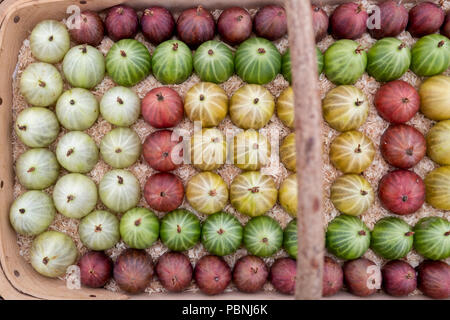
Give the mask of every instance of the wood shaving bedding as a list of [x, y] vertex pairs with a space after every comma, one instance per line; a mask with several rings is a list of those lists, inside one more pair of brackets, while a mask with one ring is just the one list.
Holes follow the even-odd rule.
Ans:
[[[377, 113], [373, 104], [373, 97], [380, 85], [366, 73], [355, 85], [365, 93], [370, 103], [370, 111], [366, 123], [359, 129], [372, 139], [377, 151], [374, 161], [363, 174], [376, 191], [378, 182], [385, 173], [392, 169], [382, 158], [378, 147], [380, 137], [388, 125]], [[324, 206], [324, 229], [328, 222], [339, 214], [329, 199], [329, 189], [334, 180], [341, 174], [330, 163], [328, 154], [331, 141], [337, 136], [338, 132], [323, 123], [324, 150], [323, 154], [324, 192], [323, 202]], [[31, 53], [29, 39], [25, 39], [19, 52], [18, 61], [13, 79], [13, 122], [19, 113], [28, 106], [19, 89], [20, 76], [25, 68], [35, 60]], [[62, 231], [72, 237], [81, 255], [88, 251], [81, 242], [77, 232], [79, 220], [68, 218], [58, 213], [49, 229]], [[376, 221], [391, 214], [381, 206], [377, 196], [375, 202], [368, 211], [360, 217], [371, 229]], [[139, 160], [128, 169], [139, 179], [142, 191], [148, 177], [156, 171], [149, 167], [141, 155]], [[412, 226], [423, 216], [439, 216], [449, 219], [450, 213], [437, 210], [425, 204], [416, 214], [402, 218]], [[99, 144], [103, 136], [115, 127], [105, 121], [100, 115], [96, 123], [89, 129], [85, 131]], [[151, 75], [132, 88], [141, 99], [153, 88], [163, 86]], [[269, 137], [276, 132], [280, 132], [279, 142], [292, 131], [283, 125], [275, 114], [265, 128]], [[277, 158], [276, 164], [265, 168], [278, 185], [290, 174]], [[283, 228], [293, 219], [277, 204], [266, 214], [277, 220]], [[97, 185], [104, 174], [113, 169], [101, 159], [88, 175]], [[229, 186], [233, 178], [242, 171], [233, 165], [226, 164], [216, 171]], [[264, 86], [276, 97], [290, 84], [279, 74], [273, 81]], [[156, 130], [141, 118], [131, 127], [139, 136], [142, 142], [148, 135]], [[17, 240], [21, 254], [28, 263], [33, 237], [29, 237], [18, 235]], [[188, 80], [179, 85], [170, 85], [183, 99], [190, 87], [201, 81], [194, 73]], [[418, 112], [409, 123], [425, 134], [433, 123]], [[220, 85], [224, 89], [229, 97], [245, 83], [235, 75]], [[183, 165], [173, 172], [186, 184], [189, 179], [198, 172], [192, 165]], [[437, 166], [426, 156], [413, 170], [422, 177]], [[107, 75], [103, 81], [92, 91], [99, 101], [104, 93], [115, 85]], [[13, 162], [27, 149], [12, 129]], [[155, 261], [168, 250], [158, 239], [147, 251]], [[207, 252], [200, 243], [193, 248], [186, 252], [193, 265]], [[321, 73], [319, 80], [321, 98], [335, 86]], [[232, 268], [239, 258], [246, 255], [247, 251], [242, 247], [233, 254], [223, 257]], [[111, 249], [105, 252], [114, 260], [127, 246], [121, 240]], [[422, 80], [409, 70], [401, 79], [418, 88]], [[155, 276], [146, 291], [147, 294], [166, 292]], [[245, 224], [250, 218], [237, 212], [229, 203], [223, 210], [236, 216], [241, 223]], [[193, 134], [193, 123], [185, 117], [175, 129], [181, 129]], [[105, 56], [114, 42], [105, 36], [98, 48]], [[236, 128], [228, 116], [217, 127], [223, 132]], [[405, 259], [415, 267], [423, 259], [412, 250]], [[317, 45], [323, 53], [334, 41], [329, 34]], [[366, 33], [357, 41], [368, 49], [375, 41]], [[288, 46], [287, 36], [273, 43], [283, 54]], [[397, 37], [411, 47], [415, 40], [406, 31]], [[369, 249], [365, 256], [381, 266], [385, 261], [376, 255]], [[193, 212], [203, 221], [207, 216], [194, 211], [185, 198], [181, 207]], [[276, 258], [288, 256], [283, 249], [273, 256], [264, 260], [270, 266]], [[26, 191], [19, 183], [16, 176], [14, 190], [14, 198]], [[145, 44], [152, 54], [155, 48], [139, 33], [135, 38]], [[113, 279], [104, 287], [111, 291], [121, 291]], [[58, 138], [48, 149], [55, 151], [58, 140], [67, 132], [63, 127]], [[198, 288], [193, 282], [186, 291], [197, 292]], [[264, 287], [264, 291], [274, 291], [273, 286], [268, 282]], [[336, 6], [325, 6], [324, 9], [329, 15]], [[212, 13], [216, 20], [222, 11], [215, 9]], [[364, 0], [360, 2], [367, 8], [373, 1]], [[148, 207], [143, 196], [138, 206]], [[95, 209], [106, 209], [100, 201]], [[232, 283], [226, 291], [237, 291]], [[60, 176], [69, 173], [61, 168]], [[253, 17], [257, 10], [249, 9], [250, 13]], [[53, 187], [44, 190], [51, 195]], [[160, 219], [165, 213], [155, 212]], [[409, 10], [413, 4], [404, 4]], [[61, 63], [55, 66], [61, 71]], [[447, 10], [450, 6], [450, 2], [446, 2]], [[66, 83], [65, 90], [70, 88]]]

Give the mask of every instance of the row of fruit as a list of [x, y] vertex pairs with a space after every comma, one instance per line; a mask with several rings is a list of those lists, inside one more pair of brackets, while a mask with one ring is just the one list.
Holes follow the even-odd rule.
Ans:
[[[157, 46], [152, 57], [145, 46], [137, 40], [123, 38], [113, 45], [106, 57], [106, 63], [98, 50], [86, 44], [77, 46], [69, 50], [70, 44], [69, 34], [63, 25], [55, 21], [42, 21], [33, 31], [31, 38], [31, 48], [35, 57], [44, 62], [54, 63], [64, 59], [63, 66], [64, 76], [73, 87], [92, 88], [102, 80], [106, 69], [109, 76], [118, 84], [124, 86], [132, 86], [149, 76], [151, 68], [157, 80], [165, 84], [174, 84], [183, 82], [189, 77], [194, 69], [203, 81], [218, 83], [226, 81], [235, 71], [247, 83], [265, 84], [273, 80], [280, 71], [290, 82], [290, 54], [288, 50], [282, 58], [276, 47], [268, 40], [256, 37], [244, 41], [237, 49], [234, 58], [232, 50], [222, 43], [212, 40], [203, 43], [196, 51], [193, 58], [191, 51], [182, 41], [167, 40]], [[414, 46], [411, 52], [400, 40], [390, 37], [379, 40], [367, 53], [356, 41], [346, 39], [340, 40], [329, 47], [323, 56], [317, 48], [319, 74], [324, 69], [325, 74], [334, 84], [354, 84], [361, 76], [365, 70], [378, 81], [390, 81], [401, 77], [410, 68], [420, 76], [431, 76], [441, 73], [448, 68], [450, 61], [449, 40], [445, 36], [434, 34], [421, 38]], [[86, 68], [89, 64], [96, 68]], [[49, 51], [56, 46], [57, 50]]]
[[[102, 287], [113, 277], [120, 288], [128, 293], [136, 293], [143, 292], [149, 285], [155, 273], [163, 287], [170, 292], [181, 292], [191, 285], [193, 279], [203, 293], [211, 295], [223, 293], [232, 280], [239, 292], [254, 293], [262, 290], [268, 279], [278, 291], [287, 294], [293, 294], [295, 282], [296, 262], [289, 258], [281, 258], [276, 260], [269, 269], [263, 260], [256, 256], [248, 255], [237, 260], [232, 271], [224, 259], [213, 255], [206, 255], [199, 259], [194, 268], [188, 258], [183, 254], [176, 252], [167, 252], [160, 257], [154, 267], [152, 259], [144, 250], [126, 249], [119, 256], [114, 263], [104, 253], [92, 251], [85, 254], [78, 263], [81, 273], [81, 284], [91, 287]], [[329, 295], [336, 293], [340, 288], [333, 288], [329, 290], [325, 289], [324, 294]]]
[[[74, 25], [80, 22], [80, 26], [71, 30], [72, 40], [79, 44], [99, 45], [106, 33], [113, 41], [135, 37], [140, 29], [147, 40], [152, 44], [157, 45], [172, 38], [175, 32], [179, 39], [187, 44], [192, 48], [196, 48], [202, 43], [213, 39], [216, 31], [216, 23], [212, 14], [201, 6], [184, 10], [179, 16], [176, 22], [171, 12], [164, 7], [150, 7], [144, 10], [140, 19], [134, 9], [125, 5], [119, 5], [108, 9], [104, 23], [96, 12], [88, 11], [83, 12], [82, 19], [74, 19], [68, 22]], [[279, 39], [287, 34], [286, 14], [284, 8], [276, 5], [268, 5], [259, 9], [253, 20], [247, 10], [237, 7], [228, 8], [222, 12], [217, 22], [217, 30], [223, 41], [231, 45], [236, 45], [248, 39], [253, 31], [257, 36], [273, 40]]]
[[[220, 256], [227, 255], [236, 251], [243, 242], [248, 252], [256, 256], [267, 257], [278, 251], [282, 245], [292, 258], [297, 258], [297, 228], [295, 219], [283, 231], [275, 220], [266, 216], [255, 217], [248, 222], [244, 228], [231, 214], [217, 213], [209, 215], [201, 227], [200, 221], [192, 213], [182, 209], [176, 210], [165, 215], [160, 224], [155, 215], [149, 210], [142, 208], [133, 208], [125, 213], [119, 222], [115, 215], [105, 211], [94, 211], [81, 220], [79, 227], [79, 233], [82, 243], [91, 250], [105, 250], [114, 246], [121, 238], [131, 248], [143, 249], [151, 246], [159, 237], [164, 245], [173, 251], [184, 251], [195, 246], [200, 239], [207, 252]], [[385, 218], [377, 222], [372, 233], [359, 218], [342, 215], [330, 222], [326, 236], [327, 249], [339, 258], [347, 260], [359, 259], [370, 246], [376, 253], [387, 259], [399, 259], [405, 257], [414, 245], [415, 249], [426, 258], [435, 260], [447, 258], [450, 254], [446, 237], [450, 226], [447, 220], [438, 217], [422, 218], [413, 229], [401, 219], [392, 217]], [[34, 268], [43, 275], [54, 277], [65, 273], [66, 268], [76, 261], [77, 253], [73, 240], [61, 233], [52, 231], [43, 233], [34, 240], [31, 252], [31, 262]], [[11, 209], [13, 226], [18, 231], [24, 228], [35, 227], [45, 222], [50, 224], [56, 212], [50, 197], [46, 193], [39, 191], [29, 191], [17, 199]], [[32, 213], [33, 220], [20, 220], [27, 212]], [[87, 178], [79, 174], [79, 178]]]
[[[317, 42], [323, 39], [329, 30], [335, 39], [356, 39], [361, 37], [367, 30], [374, 39], [397, 36], [406, 29], [413, 37], [420, 37], [437, 32], [441, 28], [441, 34], [450, 37], [450, 14], [445, 15], [444, 11], [434, 3], [428, 2], [419, 3], [408, 12], [403, 4], [390, 0], [378, 5], [379, 12], [374, 12], [369, 15], [360, 3], [347, 3], [339, 5], [329, 18], [324, 10], [317, 6], [312, 5], [312, 12], [315, 37]], [[200, 44], [213, 39], [216, 31], [216, 23], [213, 16], [206, 10], [201, 7], [187, 9], [181, 13], [176, 23], [170, 10], [160, 7], [151, 7], [144, 10], [140, 20], [135, 10], [124, 5], [120, 5], [109, 9], [105, 20], [106, 32], [111, 39], [115, 41], [127, 38], [134, 38], [140, 29], [147, 40], [155, 45], [172, 38], [176, 30], [177, 35], [182, 41], [195, 48]], [[286, 14], [284, 8], [274, 5], [268, 5], [259, 9], [253, 20], [250, 15], [245, 9], [237, 7], [228, 8], [222, 12], [217, 21], [217, 30], [222, 40], [231, 45], [237, 45], [249, 38], [253, 30], [257, 36], [266, 38], [272, 41], [283, 37], [287, 32]], [[96, 47], [103, 39], [105, 32], [103, 22], [97, 13], [89, 11], [83, 13], [82, 19], [70, 23], [80, 22], [80, 27], [71, 30], [72, 39], [79, 44], [88, 44]], [[368, 28], [367, 20], [371, 20], [379, 13], [380, 25]]]
[[[35, 57], [44, 62], [55, 63], [64, 58], [63, 71], [66, 79], [73, 87], [92, 88], [102, 81], [105, 71], [120, 86], [133, 86], [147, 77], [151, 70], [158, 81], [164, 84], [180, 84], [189, 77], [194, 69], [202, 81], [218, 83], [226, 81], [235, 71], [246, 83], [263, 84], [270, 83], [281, 70], [286, 79], [291, 81], [290, 66], [290, 54], [289, 49], [282, 57], [275, 46], [267, 39], [254, 37], [243, 42], [237, 49], [233, 58], [233, 52], [225, 44], [213, 40], [203, 43], [196, 51], [193, 57], [190, 49], [180, 40], [167, 40], [156, 47], [152, 57], [145, 46], [135, 39], [123, 39], [114, 44], [109, 51], [105, 61], [102, 54], [95, 48], [85, 44], [70, 49], [69, 35], [65, 27], [57, 21], [47, 20], [40, 23], [32, 32], [31, 48]], [[447, 37], [433, 33], [418, 40], [411, 51], [406, 45], [396, 38], [382, 38], [366, 52], [356, 41], [345, 39], [336, 41], [326, 51], [324, 55], [317, 48], [318, 68], [319, 73], [323, 70], [328, 79], [338, 85], [355, 83], [366, 71], [378, 81], [390, 81], [400, 78], [409, 68], [420, 76], [430, 76], [442, 73], [450, 64], [450, 45]], [[39, 40], [47, 36], [55, 29], [60, 32], [45, 46]], [[48, 54], [49, 49], [55, 45], [62, 50]], [[42, 66], [42, 70], [50, 75], [53, 71]], [[42, 106], [46, 105], [36, 100], [35, 105]], [[57, 91], [56, 84], [50, 88]]]
[[[179, 84], [186, 80], [191, 74], [194, 69], [202, 81], [218, 83], [226, 81], [235, 71], [245, 82], [263, 84], [272, 81], [281, 70], [282, 60], [281, 55], [275, 46], [269, 41], [263, 38], [255, 37], [244, 41], [239, 47], [234, 55], [231, 49], [221, 42], [213, 40], [205, 42], [196, 50], [194, 55], [189, 47], [182, 40], [167, 40], [158, 45], [151, 56], [145, 45], [134, 39], [121, 39], [111, 47], [105, 59], [98, 49], [85, 43], [81, 44], [70, 49], [70, 36], [66, 28], [62, 23], [52, 20], [41, 21], [33, 30], [30, 39], [30, 45], [33, 55], [40, 61], [44, 63], [56, 63], [62, 60], [64, 76], [71, 86], [82, 88], [91, 89], [101, 82], [106, 71], [109, 76], [119, 85], [128, 87], [137, 84], [148, 76], [151, 69], [156, 79], [164, 84]], [[52, 79], [51, 75], [53, 70], [48, 66], [42, 67], [41, 72], [49, 73], [48, 82]], [[55, 101], [43, 102], [33, 101], [35, 106], [45, 106]], [[290, 64], [289, 56], [285, 56], [283, 64]], [[58, 84], [54, 84], [50, 86], [57, 93]], [[288, 76], [288, 67], [284, 65], [284, 74]], [[258, 74], [254, 72], [255, 68], [261, 70]]]
[[[165, 289], [171, 292], [180, 292], [190, 286], [193, 278], [201, 291], [209, 295], [222, 293], [232, 281], [240, 292], [252, 293], [260, 291], [268, 279], [279, 292], [286, 294], [294, 294], [296, 271], [296, 261], [290, 258], [278, 258], [269, 269], [262, 259], [254, 255], [245, 256], [236, 261], [233, 271], [222, 258], [212, 255], [203, 256], [196, 264], [194, 270], [186, 255], [173, 251], [165, 253], [159, 258], [155, 267], [151, 257], [144, 250], [134, 249], [125, 249], [114, 262], [102, 252], [91, 251], [82, 256], [78, 262], [82, 284], [94, 288], [102, 287], [113, 277], [119, 287], [124, 291], [135, 294], [142, 292], [148, 287], [155, 273]], [[381, 286], [387, 294], [398, 297], [410, 294], [418, 287], [425, 295], [434, 298], [448, 298], [448, 289], [446, 282], [449, 276], [447, 263], [440, 261], [423, 261], [417, 268], [418, 274], [407, 262], [400, 260], [392, 260], [383, 266], [381, 270], [370, 259], [360, 258], [347, 261], [342, 266], [330, 257], [325, 257], [322, 296], [331, 296], [340, 291], [344, 284], [351, 293], [363, 297], [373, 295]], [[65, 272], [65, 268], [76, 261], [77, 254], [76, 249], [70, 237], [55, 231], [49, 231], [40, 235], [33, 244], [32, 264], [41, 272]], [[51, 250], [58, 250], [61, 257], [57, 260], [45, 259]], [[142, 225], [150, 221], [143, 220]]]
[[[88, 129], [95, 123], [99, 115], [113, 125], [124, 128], [133, 125], [142, 113], [144, 119], [155, 128], [164, 128], [176, 126], [183, 118], [184, 112], [190, 120], [200, 122], [203, 129], [219, 139], [217, 146], [227, 147], [224, 135], [214, 128], [206, 129], [217, 125], [229, 114], [233, 123], [242, 129], [260, 129], [267, 124], [275, 112], [286, 126], [292, 128], [294, 119], [293, 92], [291, 87], [286, 88], [276, 101], [267, 89], [258, 85], [245, 85], [237, 90], [229, 100], [224, 90], [215, 84], [201, 82], [190, 88], [186, 95], [184, 103], [179, 95], [172, 89], [165, 87], [155, 88], [148, 92], [141, 103], [140, 99], [131, 89], [124, 87], [113, 87], [105, 93], [99, 103], [90, 91], [80, 88], [73, 88], [62, 93], [56, 101], [55, 113], [43, 107], [31, 107], [24, 110], [17, 116], [15, 131], [18, 136], [26, 146], [36, 148], [47, 147], [55, 141], [60, 131], [59, 123], [68, 130], [81, 131]], [[144, 156], [148, 145], [152, 146], [155, 142], [165, 144], [171, 142], [174, 146], [180, 142], [174, 141], [170, 137], [159, 137], [149, 138], [144, 144]], [[266, 139], [253, 130], [248, 130], [241, 135], [256, 137], [258, 142]], [[194, 149], [202, 144], [201, 136], [209, 134], [204, 133], [192, 138], [191, 144]], [[104, 149], [110, 147], [108, 141], [117, 141], [117, 134], [105, 137]], [[20, 81], [24, 83], [29, 79], [27, 73], [36, 63], [26, 68]], [[134, 149], [129, 161], [131, 165], [139, 155], [140, 149]], [[243, 142], [238, 135], [235, 139], [235, 147], [240, 149]], [[32, 100], [25, 89], [21, 90], [27, 101]], [[130, 132], [129, 142], [137, 140]], [[120, 166], [110, 165], [117, 167], [125, 167], [130, 165]]]

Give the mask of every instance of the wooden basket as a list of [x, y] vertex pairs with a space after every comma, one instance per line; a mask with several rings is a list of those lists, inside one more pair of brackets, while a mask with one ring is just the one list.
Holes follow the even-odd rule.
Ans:
[[[288, 14], [289, 42], [291, 52], [293, 85], [295, 96], [295, 120], [297, 147], [297, 176], [299, 189], [298, 232], [299, 244], [297, 278], [295, 299], [319, 299], [321, 295], [324, 237], [322, 213], [322, 177], [321, 104], [318, 87], [315, 45], [312, 28], [310, 2], [306, 0], [188, 0], [152, 0], [151, 5], [160, 5], [170, 8], [182, 9], [200, 4], [209, 9], [219, 9], [235, 5], [254, 8], [271, 3], [279, 3], [284, 5]], [[20, 256], [15, 233], [8, 222], [9, 208], [13, 200], [13, 192], [14, 180], [11, 139], [12, 115], [12, 89], [11, 82], [17, 61], [18, 53], [23, 41], [38, 22], [44, 19], [62, 19], [67, 16], [66, 9], [71, 5], [77, 5], [83, 10], [88, 9], [98, 11], [123, 2], [138, 9], [144, 8], [150, 1], [144, 0], [4, 0], [0, 6], [0, 61], [3, 69], [0, 75], [0, 143], [3, 147], [0, 156], [0, 296], [6, 299], [128, 299], [127, 295], [112, 292], [102, 289], [89, 289], [69, 290], [63, 281], [42, 277]], [[228, 293], [207, 299], [285, 299], [289, 297], [272, 293], [262, 293], [254, 295], [246, 295], [238, 293]], [[160, 294], [133, 296], [138, 299], [205, 299], [202, 294], [183, 293], [178, 295]], [[322, 5], [334, 3], [348, 2], [348, 0], [315, 0]], [[337, 298], [350, 298], [345, 293], [341, 293]], [[384, 296], [378, 295], [371, 298], [379, 298]]]

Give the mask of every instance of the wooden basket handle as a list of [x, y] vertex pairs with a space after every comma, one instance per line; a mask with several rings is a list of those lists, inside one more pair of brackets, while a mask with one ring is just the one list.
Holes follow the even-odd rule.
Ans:
[[317, 62], [311, 12], [311, 2], [304, 0], [286, 0], [286, 8], [289, 31], [289, 40], [292, 71], [292, 85], [294, 93], [296, 139], [298, 198], [298, 249], [295, 299], [320, 299], [322, 295], [322, 282], [324, 247], [324, 236], [322, 206], [323, 182], [322, 171], [322, 121], [321, 104], [318, 85]]

